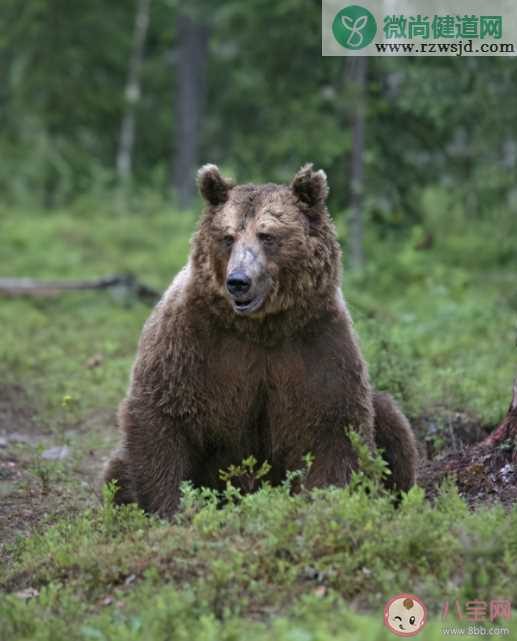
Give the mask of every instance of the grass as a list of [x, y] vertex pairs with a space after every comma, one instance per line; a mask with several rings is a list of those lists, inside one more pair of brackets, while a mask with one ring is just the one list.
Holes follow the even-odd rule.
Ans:
[[181, 512], [173, 525], [145, 517], [136, 507], [115, 509], [106, 496], [104, 505], [72, 519], [64, 518], [60, 523], [19, 544], [6, 583], [11, 590], [27, 583], [40, 594], [29, 601], [10, 595], [0, 600], [0, 618], [5, 624], [5, 638], [62, 641], [85, 639], [147, 639], [314, 639], [391, 638], [382, 628], [382, 606], [388, 595], [406, 592], [409, 586], [428, 604], [433, 625], [421, 635], [425, 639], [437, 638], [444, 601], [465, 603], [475, 599], [488, 602], [496, 596], [515, 600], [517, 596], [517, 510], [508, 515], [499, 507], [474, 514], [469, 512], [452, 487], [445, 487], [435, 506], [428, 504], [419, 488], [413, 489], [396, 509], [389, 497], [360, 482], [345, 490], [328, 489], [309, 494], [290, 495], [288, 486], [274, 489], [267, 487], [243, 498], [230, 491], [227, 504], [219, 508], [215, 494], [185, 487]]
[[[383, 602], [398, 592], [416, 592], [430, 609], [430, 622], [418, 638], [442, 638], [440, 612], [444, 602], [517, 598], [517, 512], [493, 506], [470, 512], [449, 482], [432, 506], [415, 487], [397, 508], [377, 487], [360, 478], [353, 487], [290, 495], [288, 486], [262, 489], [245, 498], [228, 489], [223, 506], [213, 493], [184, 486], [182, 509], [172, 524], [145, 517], [137, 508], [114, 509], [107, 492], [99, 502], [93, 489], [102, 462], [116, 439], [113, 412], [125, 389], [138, 335], [150, 308], [118, 292], [88, 292], [49, 299], [0, 301], [0, 391], [24, 386], [16, 410], [31, 406], [34, 415], [7, 430], [27, 432], [28, 442], [10, 442], [0, 453], [0, 518], [6, 515], [4, 561], [0, 581], [0, 639], [39, 641], [161, 639], [313, 641], [394, 638], [382, 625]], [[511, 215], [498, 212], [477, 222], [451, 210], [445, 193], [432, 192], [423, 200], [424, 223], [402, 239], [367, 232], [367, 266], [360, 275], [345, 274], [344, 288], [376, 386], [393, 391], [411, 417], [430, 417], [444, 434], [450, 417], [459, 412], [483, 427], [496, 424], [508, 404], [515, 363], [512, 351], [517, 313], [513, 282], [517, 259], [513, 250]], [[83, 278], [128, 271], [161, 290], [185, 261], [195, 217], [162, 207], [124, 216], [86, 202], [70, 211], [0, 211], [2, 276], [31, 276], [37, 278]], [[41, 455], [47, 447], [66, 445], [71, 454], [62, 461], [46, 460]], [[421, 239], [430, 232], [434, 245], [426, 251], [418, 250]], [[498, 621], [516, 635], [515, 622]]]

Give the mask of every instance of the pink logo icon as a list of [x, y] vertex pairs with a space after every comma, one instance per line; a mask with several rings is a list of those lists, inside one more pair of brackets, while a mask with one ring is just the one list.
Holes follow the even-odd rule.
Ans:
[[385, 605], [384, 610], [384, 625], [394, 634], [401, 637], [409, 637], [417, 635], [422, 629], [427, 621], [427, 609], [423, 602], [416, 596], [412, 594], [399, 594], [389, 599]]

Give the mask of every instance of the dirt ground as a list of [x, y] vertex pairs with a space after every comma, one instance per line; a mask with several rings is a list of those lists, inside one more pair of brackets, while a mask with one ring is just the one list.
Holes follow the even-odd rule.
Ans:
[[[116, 436], [115, 411], [104, 411], [90, 416], [79, 425], [70, 425], [64, 433], [57, 437], [38, 417], [37, 409], [32, 406], [24, 389], [18, 385], [2, 384], [0, 388], [0, 548], [6, 548], [20, 536], [27, 536], [33, 529], [53, 523], [60, 515], [77, 512], [98, 502], [99, 476], [108, 452]], [[510, 507], [517, 499], [517, 466], [512, 458], [512, 453], [503, 447], [484, 449], [478, 446], [487, 437], [487, 431], [467, 415], [452, 414], [440, 449], [428, 436], [433, 433], [433, 419], [428, 417], [420, 417], [412, 421], [419, 442], [420, 458], [418, 481], [430, 499], [434, 499], [438, 487], [448, 474], [454, 478], [461, 494], [472, 508], [484, 504], [498, 502]]]
[[[26, 536], [35, 528], [54, 522], [60, 515], [76, 512], [98, 501], [98, 480], [108, 449], [105, 443], [97, 437], [100, 432], [108, 436], [108, 442], [116, 438], [115, 412], [101, 412], [88, 418], [80, 425], [70, 425], [64, 433], [56, 434], [39, 418], [24, 389], [20, 385], [4, 384], [0, 386], [0, 551], [21, 536]], [[100, 447], [91, 447], [94, 441], [101, 443]]]

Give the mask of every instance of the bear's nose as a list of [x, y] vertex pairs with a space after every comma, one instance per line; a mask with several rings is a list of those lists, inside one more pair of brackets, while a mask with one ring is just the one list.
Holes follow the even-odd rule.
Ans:
[[245, 273], [241, 272], [232, 272], [228, 278], [226, 282], [226, 287], [229, 293], [233, 296], [238, 296], [246, 293], [250, 288], [251, 284], [251, 280]]

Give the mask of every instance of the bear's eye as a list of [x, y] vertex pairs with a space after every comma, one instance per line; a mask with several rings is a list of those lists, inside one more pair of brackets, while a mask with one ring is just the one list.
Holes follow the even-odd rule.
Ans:
[[223, 238], [223, 242], [225, 246], [229, 248], [230, 247], [232, 246], [234, 242], [234, 238], [232, 235], [228, 234], [226, 234]]
[[261, 242], [266, 245], [270, 245], [274, 244], [275, 240], [274, 236], [270, 234], [264, 233], [260, 233], [259, 232], [258, 237]]
[[412, 626], [413, 625], [415, 624], [415, 620], [416, 620], [414, 616], [411, 616], [409, 620], [409, 622]]

